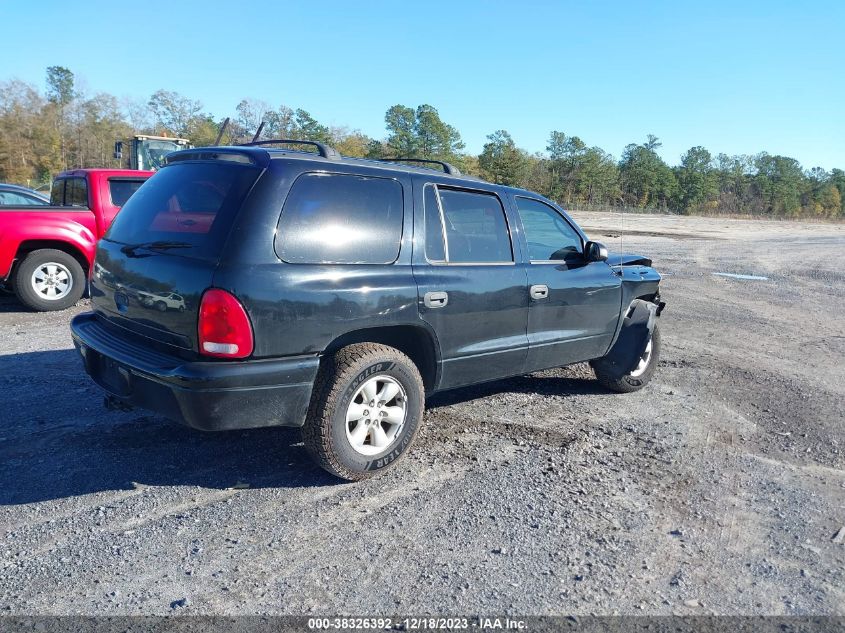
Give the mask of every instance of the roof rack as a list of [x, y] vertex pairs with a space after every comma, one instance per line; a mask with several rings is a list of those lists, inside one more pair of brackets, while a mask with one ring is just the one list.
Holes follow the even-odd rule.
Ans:
[[394, 157], [389, 157], [387, 158], [375, 159], [384, 162], [410, 162], [434, 164], [440, 165], [445, 173], [455, 176], [460, 176], [462, 175], [459, 169], [447, 162], [438, 160], [414, 158]]
[[310, 145], [316, 147], [319, 155], [330, 160], [340, 160], [342, 157], [338, 151], [326, 144], [314, 141], [291, 139], [269, 139], [240, 144], [240, 146], [257, 146], [277, 144], [299, 144]]

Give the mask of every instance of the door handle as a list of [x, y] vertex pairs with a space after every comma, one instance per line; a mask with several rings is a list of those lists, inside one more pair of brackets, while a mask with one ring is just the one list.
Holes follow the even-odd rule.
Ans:
[[549, 292], [548, 286], [544, 285], [532, 285], [530, 288], [530, 297], [535, 300], [539, 300], [548, 298]]
[[444, 291], [434, 291], [425, 293], [424, 298], [424, 305], [428, 308], [441, 308], [446, 306], [448, 302], [448, 293]]

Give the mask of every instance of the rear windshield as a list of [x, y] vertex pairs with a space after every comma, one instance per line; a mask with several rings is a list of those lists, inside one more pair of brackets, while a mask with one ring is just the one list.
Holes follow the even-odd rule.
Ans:
[[255, 167], [231, 163], [185, 162], [166, 166], [144, 183], [128, 200], [116, 217], [105, 237], [109, 241], [125, 244], [145, 244], [155, 242], [165, 242], [179, 245], [167, 251], [173, 254], [216, 259], [225, 241], [235, 216], [260, 171]]
[[87, 180], [83, 177], [67, 177], [55, 180], [52, 186], [50, 204], [57, 206], [73, 206], [87, 208], [88, 203]]

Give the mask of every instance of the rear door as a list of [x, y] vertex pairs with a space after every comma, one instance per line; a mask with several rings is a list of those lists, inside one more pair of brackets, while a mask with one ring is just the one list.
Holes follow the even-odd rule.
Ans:
[[215, 270], [236, 215], [261, 171], [256, 165], [225, 160], [184, 160], [166, 166], [142, 185], [128, 200], [98, 245], [91, 285], [92, 305], [99, 314], [126, 329], [174, 347], [197, 351], [197, 328], [198, 310], [203, 292], [212, 285]]
[[525, 269], [519, 265], [510, 235], [509, 222], [501, 199], [494, 189], [471, 189], [454, 187], [446, 182], [421, 179], [415, 182], [415, 235], [425, 239], [415, 238], [414, 270], [421, 316], [435, 331], [440, 348], [442, 362], [440, 388], [448, 388], [523, 373], [526, 361], [528, 304]]
[[529, 350], [526, 371], [533, 371], [596, 358], [605, 354], [615, 331], [621, 304], [621, 280], [606, 262], [587, 262], [583, 255], [584, 238], [564, 214], [540, 199], [513, 195], [512, 199], [520, 217], [528, 261], [527, 271], [530, 301], [528, 320]]

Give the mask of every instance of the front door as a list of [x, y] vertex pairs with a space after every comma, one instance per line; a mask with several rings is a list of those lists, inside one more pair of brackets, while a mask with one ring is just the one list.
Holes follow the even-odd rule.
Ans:
[[530, 262], [527, 269], [530, 302], [528, 324], [529, 349], [526, 372], [560, 366], [603, 356], [607, 351], [616, 329], [621, 306], [621, 280], [606, 262], [587, 262], [583, 255], [583, 240], [566, 216], [550, 205], [535, 198], [515, 196], [514, 201], [522, 223]]
[[415, 188], [415, 234], [426, 239], [415, 239], [414, 268], [421, 316], [436, 333], [441, 353], [441, 376], [439, 387], [444, 389], [524, 373], [527, 352], [528, 300], [524, 267], [517, 265], [507, 219], [501, 199], [494, 191], [455, 188], [442, 184], [420, 182]]

